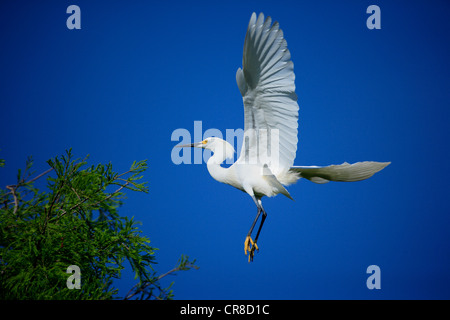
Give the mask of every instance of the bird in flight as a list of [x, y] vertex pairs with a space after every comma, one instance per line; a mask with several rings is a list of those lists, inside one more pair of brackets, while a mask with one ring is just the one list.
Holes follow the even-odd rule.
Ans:
[[[194, 147], [212, 150], [213, 154], [207, 162], [207, 168], [210, 174], [215, 180], [232, 186], [247, 193], [253, 200], [257, 208], [257, 213], [244, 242], [244, 250], [249, 262], [253, 261], [255, 251], [259, 251], [257, 242], [267, 214], [262, 205], [262, 196], [272, 197], [280, 193], [291, 199], [293, 199], [285, 187], [296, 182], [302, 177], [319, 184], [335, 181], [347, 182], [365, 180], [391, 163], [389, 162], [364, 161], [351, 164], [347, 163], [322, 167], [316, 166], [293, 166], [296, 155], [298, 139], [298, 111], [297, 96], [295, 92], [295, 77], [290, 53], [278, 22], [273, 23], [270, 17], [265, 18], [262, 12], [258, 17], [253, 12], [248, 26], [244, 44], [243, 57], [243, 67], [237, 70], [236, 79], [239, 90], [243, 98], [244, 110], [244, 134], [240, 156], [228, 169], [220, 165], [228, 158], [233, 158], [235, 151], [231, 144], [217, 137], [209, 137], [200, 142], [182, 145], [177, 147]], [[252, 237], [253, 230], [261, 214], [261, 220], [254, 241]]]

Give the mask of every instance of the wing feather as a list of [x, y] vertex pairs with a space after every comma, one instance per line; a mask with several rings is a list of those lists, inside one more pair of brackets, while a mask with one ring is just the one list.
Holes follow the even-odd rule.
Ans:
[[[260, 13], [258, 17], [253, 13], [249, 23], [245, 40], [243, 54], [243, 68], [238, 69], [236, 75], [237, 84], [243, 98], [244, 106], [244, 140], [247, 139], [247, 143], [243, 143], [240, 157], [237, 161], [254, 161], [268, 165], [272, 173], [276, 175], [287, 171], [292, 167], [296, 154], [298, 139], [298, 111], [297, 96], [295, 92], [295, 75], [293, 69], [293, 65], [284, 35], [277, 22], [272, 23], [272, 19]], [[270, 138], [267, 134], [277, 134], [276, 140]], [[279, 146], [274, 148], [274, 140], [278, 142]], [[275, 148], [278, 152], [272, 152]]]

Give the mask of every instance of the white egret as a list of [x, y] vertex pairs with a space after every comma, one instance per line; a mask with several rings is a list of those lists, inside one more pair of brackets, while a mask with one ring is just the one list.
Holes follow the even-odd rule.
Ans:
[[[297, 98], [295, 91], [293, 64], [283, 33], [277, 21], [272, 24], [271, 18], [264, 19], [262, 12], [258, 17], [253, 13], [250, 20], [245, 39], [243, 55], [243, 68], [238, 69], [236, 75], [237, 84], [243, 99], [245, 119], [244, 136], [240, 156], [233, 165], [227, 168], [220, 166], [228, 158], [233, 158], [235, 150], [228, 142], [216, 137], [209, 137], [202, 141], [177, 147], [196, 147], [211, 150], [213, 154], [207, 162], [207, 168], [211, 176], [217, 181], [228, 184], [250, 195], [257, 207], [257, 214], [245, 239], [244, 246], [245, 255], [249, 251], [249, 262], [253, 260], [255, 250], [259, 250], [257, 244], [258, 237], [267, 215], [262, 205], [261, 198], [265, 196], [271, 197], [281, 193], [291, 199], [289, 192], [283, 187], [294, 183], [302, 177], [316, 183], [325, 183], [331, 181], [358, 181], [366, 179], [387, 166], [391, 162], [378, 162], [368, 161], [351, 164], [332, 165], [324, 167], [314, 166], [293, 166], [297, 148], [298, 110]], [[262, 212], [262, 218], [254, 240], [250, 237]]]

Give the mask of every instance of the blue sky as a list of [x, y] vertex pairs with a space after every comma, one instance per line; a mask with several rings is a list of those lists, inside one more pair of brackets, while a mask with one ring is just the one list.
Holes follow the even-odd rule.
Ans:
[[[450, 213], [447, 163], [450, 115], [450, 27], [448, 23], [449, 4], [445, 1], [347, 1], [132, 1], [76, 1], [2, 1], [0, 5], [0, 158], [6, 159], [6, 168], [0, 169], [1, 186], [13, 183], [18, 169], [24, 167], [26, 156], [33, 155], [37, 174], [47, 169], [45, 161], [71, 147], [78, 158], [90, 154], [90, 163], [111, 162], [117, 171], [125, 171], [134, 160], [149, 159], [149, 170], [144, 174], [150, 189], [149, 194], [130, 194], [120, 212], [142, 222], [142, 230], [157, 248], [158, 270], [162, 273], [173, 267], [182, 253], [195, 258], [200, 269], [181, 273], [164, 281], [176, 281], [173, 287], [176, 299], [450, 299]], [[362, 182], [319, 185], [303, 180], [288, 188], [295, 201], [282, 196], [262, 200], [268, 216], [259, 240], [260, 251], [250, 265], [243, 251], [243, 242], [257, 211], [250, 197], [232, 187], [218, 183], [209, 176], [205, 164], [175, 165], [171, 160], [172, 148], [178, 143], [171, 140], [172, 131], [183, 127], [193, 133], [195, 121], [202, 121], [203, 130], [214, 128], [221, 130], [243, 128], [242, 100], [235, 81], [235, 72], [242, 63], [242, 50], [248, 22], [253, 11], [262, 12], [280, 22], [293, 59], [299, 105], [299, 143], [295, 165], [324, 165], [367, 160], [392, 161], [391, 165], [370, 179]], [[366, 27], [367, 7], [376, 3], [381, 9], [381, 30], [370, 30]], [[81, 31], [66, 28], [67, 6], [77, 4], [81, 10]], [[368, 290], [366, 268], [377, 264], [381, 270], [381, 290]], [[127, 273], [118, 285], [124, 293], [135, 283]]]

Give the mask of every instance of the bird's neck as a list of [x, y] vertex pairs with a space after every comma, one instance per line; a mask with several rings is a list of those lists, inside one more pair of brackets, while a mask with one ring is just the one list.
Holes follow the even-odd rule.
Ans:
[[207, 168], [211, 176], [216, 180], [220, 182], [227, 183], [228, 169], [229, 168], [224, 168], [219, 165], [226, 159], [226, 156], [222, 153], [224, 152], [215, 152], [209, 159], [207, 162]]

